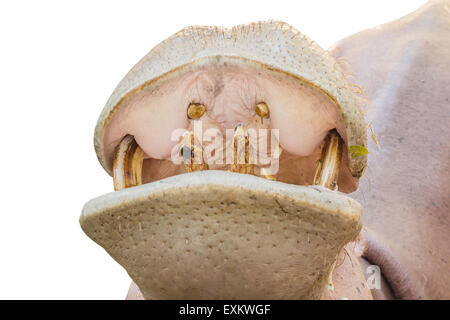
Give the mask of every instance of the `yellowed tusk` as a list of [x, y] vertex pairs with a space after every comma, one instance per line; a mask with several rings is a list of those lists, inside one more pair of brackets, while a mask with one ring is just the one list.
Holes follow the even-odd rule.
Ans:
[[230, 167], [230, 171], [233, 172], [249, 174], [254, 174], [254, 164], [250, 163], [250, 144], [248, 134], [246, 128], [242, 124], [236, 125], [233, 141], [233, 163]]
[[127, 135], [122, 140], [116, 149], [113, 165], [113, 172], [114, 190], [119, 190], [143, 184], [142, 183], [142, 171], [144, 152], [136, 142], [133, 136]]
[[343, 142], [336, 130], [330, 131], [326, 138], [322, 149], [321, 158], [318, 165], [315, 175], [314, 179], [313, 184], [323, 186], [333, 190], [337, 190], [338, 186], [337, 181], [339, 173], [340, 164], [342, 153]]

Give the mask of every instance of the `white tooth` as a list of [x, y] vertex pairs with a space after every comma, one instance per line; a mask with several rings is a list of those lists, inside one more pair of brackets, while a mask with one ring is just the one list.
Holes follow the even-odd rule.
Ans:
[[326, 138], [322, 149], [321, 158], [318, 165], [315, 175], [313, 185], [321, 185], [333, 190], [338, 190], [337, 181], [339, 172], [341, 156], [342, 156], [342, 150], [343, 142], [336, 130], [332, 130]]
[[116, 149], [113, 165], [113, 173], [114, 189], [119, 190], [142, 184], [142, 171], [144, 152], [136, 142], [133, 136], [127, 135], [122, 140]]
[[[191, 131], [187, 133], [182, 137], [182, 144], [181, 149], [184, 163], [186, 171], [189, 172], [200, 171], [209, 169], [208, 165], [205, 162], [203, 156], [203, 151], [201, 147], [195, 144], [194, 133], [195, 132]], [[200, 158], [200, 163], [196, 163], [196, 155], [199, 160]]]
[[280, 142], [277, 142], [276, 147], [273, 153], [274, 160], [275, 159], [279, 159], [283, 151], [283, 149], [279, 143]]

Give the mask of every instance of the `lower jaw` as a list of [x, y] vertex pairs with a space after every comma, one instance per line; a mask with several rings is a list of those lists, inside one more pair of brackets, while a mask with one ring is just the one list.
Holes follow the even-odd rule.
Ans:
[[185, 174], [151, 183], [114, 192], [92, 200], [85, 205], [80, 220], [81, 225], [86, 234], [105, 249], [116, 261], [124, 267], [147, 299], [317, 299], [323, 297], [327, 286], [332, 284], [331, 275], [344, 246], [357, 237], [361, 228], [361, 206], [355, 201], [339, 193], [317, 186], [297, 186], [264, 179], [249, 175], [210, 170]]

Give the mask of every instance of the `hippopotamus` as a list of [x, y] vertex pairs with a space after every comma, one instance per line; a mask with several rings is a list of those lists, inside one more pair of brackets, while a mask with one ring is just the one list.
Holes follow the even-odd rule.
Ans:
[[233, 27], [187, 27], [159, 44], [134, 66], [113, 92], [100, 116], [95, 130], [94, 145], [100, 164], [112, 176], [115, 191], [91, 200], [83, 208], [80, 221], [83, 231], [124, 267], [132, 279], [127, 299], [371, 299], [448, 297], [448, 220], [448, 147], [446, 143], [449, 106], [443, 69], [450, 64], [448, 40], [441, 36], [450, 30], [448, 2], [433, 2], [413, 14], [392, 23], [344, 39], [326, 51], [287, 23], [276, 21], [259, 22]]

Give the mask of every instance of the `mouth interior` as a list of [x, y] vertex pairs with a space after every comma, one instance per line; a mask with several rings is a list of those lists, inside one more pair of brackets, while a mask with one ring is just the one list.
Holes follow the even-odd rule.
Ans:
[[[121, 142], [116, 149], [113, 168], [115, 190], [119, 190], [155, 181], [186, 172], [191, 172], [209, 170], [208, 165], [203, 162], [199, 164], [195, 163], [191, 149], [183, 145], [184, 153], [189, 152], [190, 159], [180, 166], [173, 165], [166, 160], [161, 160], [156, 164], [151, 162], [151, 159], [144, 160], [144, 152], [132, 136], [127, 135]], [[332, 130], [328, 134], [320, 146], [318, 154], [316, 153], [312, 156], [299, 158], [303, 163], [302, 170], [309, 165], [309, 169], [301, 177], [305, 179], [309, 178], [313, 185], [319, 185], [334, 190], [338, 189], [339, 174], [344, 143], [336, 130]], [[234, 162], [230, 166], [228, 171], [239, 173], [255, 175], [254, 165], [249, 164], [249, 158], [246, 153], [241, 163], [236, 155], [238, 152], [236, 145], [235, 150]], [[282, 171], [273, 175], [267, 174], [263, 167], [259, 171], [261, 177], [271, 180], [277, 180], [276, 177], [287, 177], [284, 175], [288, 170]], [[289, 155], [280, 161], [281, 164], [288, 164], [289, 168], [292, 168], [292, 163], [296, 161], [295, 157]], [[317, 157], [319, 158], [315, 161], [316, 166], [315, 170], [311, 170], [311, 160]], [[153, 175], [151, 169], [156, 167], [161, 176]], [[311, 173], [314, 173], [312, 180]], [[248, 153], [248, 146], [246, 150]], [[299, 183], [292, 183], [299, 185]]]
[[[348, 166], [345, 137], [342, 121], [332, 100], [320, 91], [298, 80], [270, 72], [262, 73], [249, 67], [226, 65], [212, 65], [186, 71], [157, 85], [151, 90], [144, 90], [128, 101], [128, 107], [120, 109], [112, 120], [105, 134], [105, 146], [113, 159], [115, 190], [148, 183], [184, 173], [207, 170], [221, 170], [253, 175], [268, 179], [296, 185], [319, 185], [344, 192], [352, 192], [357, 188], [357, 182], [350, 172]], [[259, 164], [262, 154], [264, 159], [269, 159], [269, 165]], [[261, 140], [266, 137], [265, 148], [261, 151]], [[271, 170], [274, 159], [277, 163], [277, 170]], [[274, 139], [272, 129], [279, 130]], [[182, 130], [175, 138], [173, 133]], [[213, 144], [221, 142], [219, 148]], [[178, 157], [178, 162], [174, 160], [174, 155]], [[199, 135], [202, 140], [199, 144]]]

